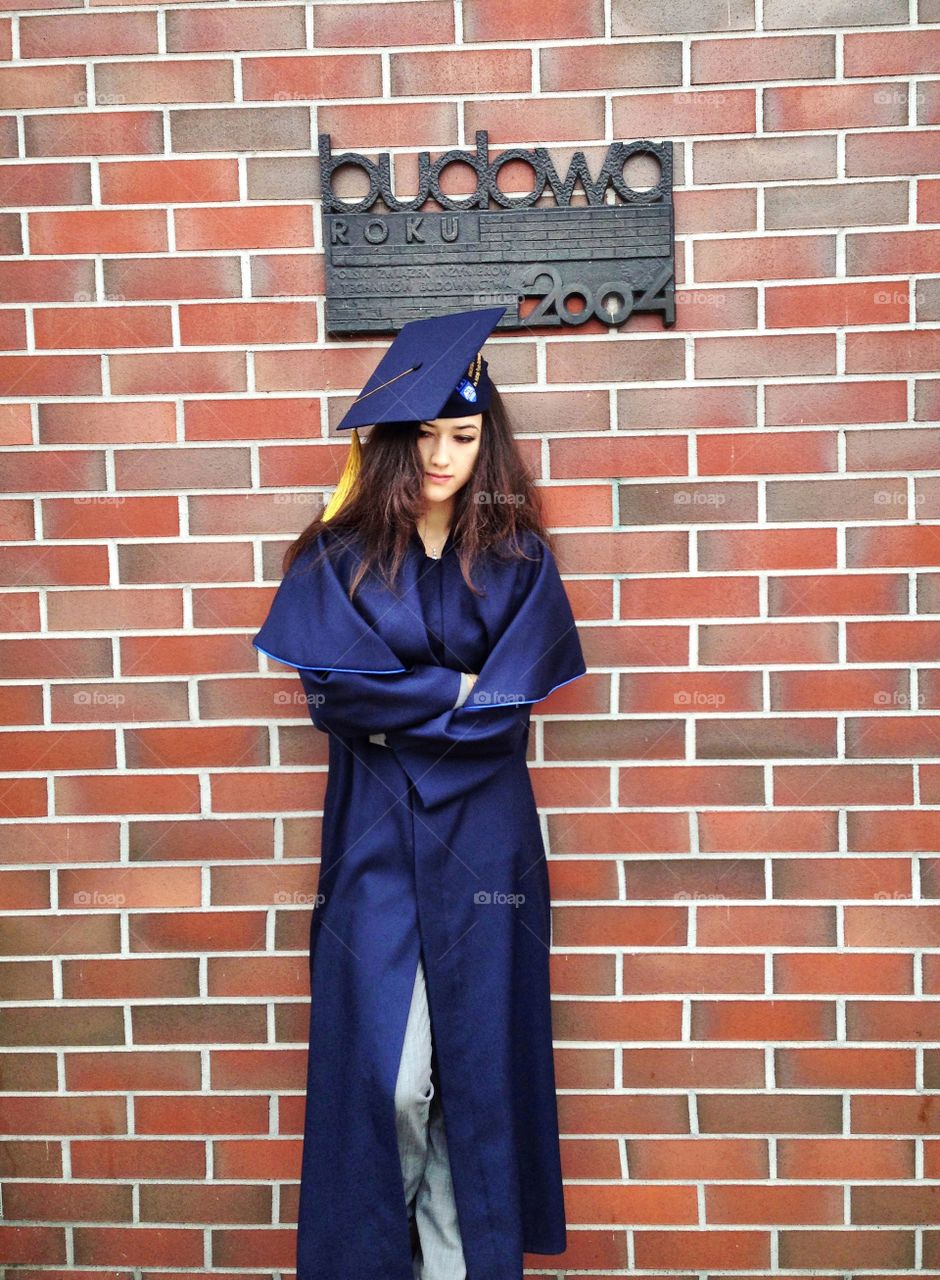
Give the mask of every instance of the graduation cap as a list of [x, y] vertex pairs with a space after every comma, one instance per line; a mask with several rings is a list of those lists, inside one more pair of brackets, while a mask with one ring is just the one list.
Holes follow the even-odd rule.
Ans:
[[346, 501], [361, 467], [361, 444], [356, 427], [388, 422], [407, 424], [439, 418], [460, 417], [483, 411], [489, 406], [492, 387], [480, 349], [507, 309], [505, 306], [445, 314], [407, 322], [396, 336], [372, 374], [337, 427], [337, 431], [352, 430], [351, 445], [346, 465], [337, 487], [323, 513], [323, 520], [329, 520]]

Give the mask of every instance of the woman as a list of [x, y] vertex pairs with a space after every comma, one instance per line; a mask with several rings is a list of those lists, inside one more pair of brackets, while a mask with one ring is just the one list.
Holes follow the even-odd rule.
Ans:
[[[479, 348], [505, 308], [412, 321], [401, 330], [339, 428], [374, 423], [360, 461], [357, 439], [333, 502], [287, 551], [285, 576], [254, 644], [268, 656], [298, 669], [314, 725], [329, 735], [329, 774], [324, 803], [320, 875], [311, 928], [311, 1024], [297, 1253], [297, 1280], [517, 1280], [524, 1252], [556, 1254], [566, 1249], [549, 993], [550, 908], [546, 860], [526, 759], [531, 705], [586, 672], [574, 620], [538, 515], [537, 502]], [[419, 1247], [413, 1259], [409, 1214], [415, 1214]]]

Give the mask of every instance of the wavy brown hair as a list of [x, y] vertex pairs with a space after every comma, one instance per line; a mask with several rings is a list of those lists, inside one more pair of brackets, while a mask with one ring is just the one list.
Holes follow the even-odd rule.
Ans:
[[[350, 585], [350, 599], [365, 574], [374, 566], [392, 588], [423, 510], [424, 469], [418, 445], [419, 422], [374, 424], [362, 452], [362, 465], [354, 485], [342, 507], [328, 522], [321, 519], [325, 506], [284, 553], [284, 571], [327, 530], [331, 537], [323, 539], [324, 552], [336, 536], [340, 543], [357, 542], [361, 559]], [[483, 411], [479, 450], [469, 481], [456, 493], [451, 531], [464, 578], [471, 590], [479, 594], [470, 574], [478, 556], [489, 551], [501, 557], [526, 557], [519, 536], [528, 529], [552, 546], [543, 524], [540, 497], [523, 463], [502, 398], [494, 385], [488, 408]]]

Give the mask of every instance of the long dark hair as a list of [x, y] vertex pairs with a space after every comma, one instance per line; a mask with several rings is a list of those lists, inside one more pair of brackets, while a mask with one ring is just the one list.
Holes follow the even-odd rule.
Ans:
[[[424, 469], [418, 445], [420, 423], [375, 423], [363, 448], [361, 470], [343, 506], [328, 522], [321, 519], [325, 506], [284, 553], [284, 571], [327, 530], [330, 536], [323, 539], [325, 552], [335, 536], [342, 543], [355, 537], [361, 557], [349, 590], [350, 597], [373, 564], [392, 587], [423, 509]], [[463, 575], [470, 589], [479, 594], [470, 574], [477, 556], [490, 551], [499, 556], [525, 556], [519, 537], [525, 529], [536, 533], [551, 545], [543, 524], [540, 497], [524, 466], [502, 398], [494, 385], [488, 408], [484, 410], [479, 451], [469, 480], [456, 494], [451, 532]]]

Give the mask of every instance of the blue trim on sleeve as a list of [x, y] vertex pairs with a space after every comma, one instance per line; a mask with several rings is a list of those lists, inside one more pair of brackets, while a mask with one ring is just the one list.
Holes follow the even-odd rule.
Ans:
[[394, 669], [383, 670], [365, 669], [356, 669], [332, 667], [318, 667], [295, 663], [270, 653], [252, 641], [252, 645], [260, 652], [276, 661], [300, 670], [315, 670], [347, 672], [361, 674], [394, 674], [405, 672], [409, 669], [404, 667]]

